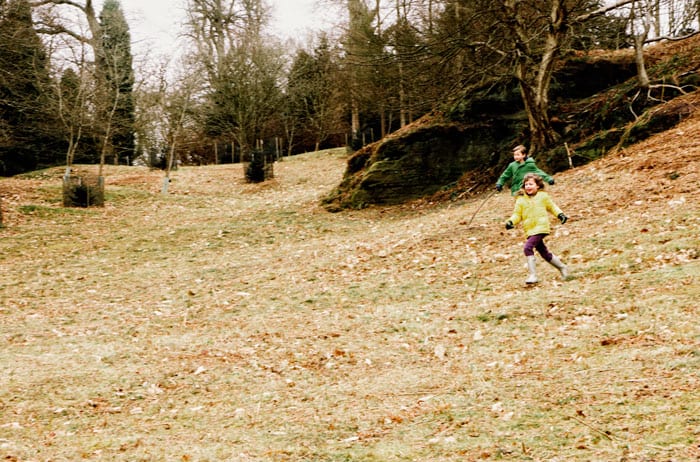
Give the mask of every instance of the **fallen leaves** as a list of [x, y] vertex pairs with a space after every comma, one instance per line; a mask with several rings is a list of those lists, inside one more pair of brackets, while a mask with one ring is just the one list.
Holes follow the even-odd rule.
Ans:
[[[368, 209], [328, 215], [317, 206], [318, 197], [343, 173], [344, 159], [313, 157], [280, 162], [275, 185], [253, 187], [238, 181], [239, 165], [181, 169], [168, 197], [159, 196], [150, 173], [111, 167], [108, 185], [124, 193], [117, 205], [73, 215], [51, 203], [47, 180], [3, 180], [13, 193], [2, 241], [3, 272], [0, 276], [4, 382], [0, 395], [0, 428], [8, 440], [31, 442], [35, 448], [53, 430], [52, 446], [39, 455], [26, 448], [20, 461], [40, 458], [79, 459], [81, 454], [119, 460], [148, 459], [147, 449], [159, 451], [163, 459], [225, 460], [361, 458], [383, 451], [440, 461], [531, 455], [546, 458], [555, 447], [569, 460], [609, 460], [622, 458], [620, 450], [597, 443], [602, 435], [568, 417], [572, 414], [605, 431], [625, 427], [630, 446], [641, 447], [639, 460], [658, 459], [645, 443], [690, 435], [673, 422], [695, 418], [698, 400], [694, 337], [697, 276], [697, 204], [690, 199], [699, 189], [690, 170], [697, 167], [698, 152], [666, 159], [681, 176], [671, 181], [661, 160], [651, 169], [637, 170], [638, 155], [628, 149], [625, 159], [611, 158], [559, 175], [551, 194], [577, 220], [556, 229], [547, 242], [551, 249], [564, 255], [576, 278], [562, 284], [551, 267], [539, 264], [542, 282], [537, 288], [523, 289], [522, 235], [501, 233], [501, 223], [512, 209], [512, 197], [496, 195], [466, 229], [456, 225], [480, 205], [474, 200], [431, 206]], [[17, 207], [35, 204], [53, 209], [55, 214], [23, 213]], [[659, 180], [660, 191], [639, 191], [638, 184]], [[667, 450], [666, 456], [683, 460], [688, 447]], [[645, 389], [638, 381], [642, 372], [659, 384]], [[682, 129], [693, 134], [700, 125], [685, 124]], [[654, 426], [638, 416], [654, 415]], [[135, 446], [133, 434], [143, 435]]]

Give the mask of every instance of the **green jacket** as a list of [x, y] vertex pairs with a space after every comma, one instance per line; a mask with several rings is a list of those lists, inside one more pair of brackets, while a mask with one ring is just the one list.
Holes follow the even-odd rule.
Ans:
[[514, 211], [509, 220], [515, 225], [522, 221], [523, 223], [523, 229], [527, 237], [538, 234], [548, 234], [551, 232], [548, 212], [556, 216], [563, 212], [553, 201], [547, 192], [539, 191], [533, 196], [522, 195], [517, 198], [514, 208]]
[[522, 164], [516, 161], [511, 162], [499, 178], [497, 182], [497, 186], [502, 186], [510, 181], [511, 189], [511, 193], [514, 197], [521, 188], [524, 176], [528, 173], [534, 173], [540, 176], [547, 183], [551, 183], [552, 177], [537, 167], [535, 163], [534, 159], [527, 157]]

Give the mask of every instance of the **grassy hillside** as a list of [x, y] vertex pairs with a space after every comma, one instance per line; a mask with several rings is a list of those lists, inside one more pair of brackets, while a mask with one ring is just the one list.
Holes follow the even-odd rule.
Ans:
[[526, 288], [521, 230], [504, 231], [514, 200], [506, 193], [447, 203], [414, 202], [405, 206], [330, 214], [321, 209], [318, 200], [338, 183], [346, 166], [341, 152], [309, 154], [275, 164], [276, 180], [259, 185], [244, 184], [241, 166], [186, 167], [175, 173], [169, 196], [160, 195], [161, 173], [133, 167], [112, 167], [107, 170], [107, 205], [102, 209], [62, 209], [59, 169], [0, 181], [5, 227], [0, 232], [0, 459], [23, 461], [111, 460], [116, 461], [254, 461], [697, 460], [700, 456], [700, 332], [698, 320], [700, 228], [700, 115], [696, 114], [673, 129], [593, 163], [560, 174], [550, 192], [571, 219], [548, 238], [548, 246], [570, 264], [572, 279], [563, 283], [554, 269], [540, 263], [541, 284]]

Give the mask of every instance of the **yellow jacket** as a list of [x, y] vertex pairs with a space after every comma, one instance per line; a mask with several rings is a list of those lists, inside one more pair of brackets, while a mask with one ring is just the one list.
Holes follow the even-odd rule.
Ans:
[[561, 214], [562, 210], [554, 203], [549, 194], [543, 191], [539, 191], [533, 196], [522, 195], [517, 198], [512, 216], [510, 217], [510, 221], [515, 225], [522, 221], [523, 223], [523, 229], [527, 237], [538, 234], [549, 234], [551, 230], [548, 212], [555, 216]]

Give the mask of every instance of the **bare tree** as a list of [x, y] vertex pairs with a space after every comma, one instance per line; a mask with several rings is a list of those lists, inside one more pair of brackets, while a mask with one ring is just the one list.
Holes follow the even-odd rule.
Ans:
[[[674, 9], [680, 6], [673, 0], [662, 1], [658, 0], [634, 0], [629, 7], [628, 16], [628, 26], [634, 39], [635, 60], [639, 90], [632, 99], [629, 110], [637, 117], [632, 105], [641, 95], [650, 100], [657, 100], [652, 94], [652, 90], [660, 88], [671, 88], [681, 93], [686, 93], [685, 89], [676, 85], [665, 83], [652, 84], [646, 66], [644, 47], [650, 43], [662, 40], [681, 40], [698, 33], [690, 28], [693, 16], [690, 5], [687, 1], [684, 8]], [[675, 37], [676, 33], [682, 33], [681, 37]], [[663, 35], [667, 30], [670, 35]]]
[[183, 66], [183, 69], [173, 85], [169, 85], [163, 77], [160, 92], [163, 114], [165, 119], [162, 127], [164, 132], [164, 139], [168, 146], [162, 192], [166, 195], [170, 181], [170, 176], [176, 161], [176, 150], [188, 117], [191, 113], [194, 99], [202, 87], [201, 73], [197, 71], [193, 64]]
[[469, 2], [449, 1], [450, 11], [457, 20], [452, 37], [437, 36], [446, 42], [440, 49], [445, 59], [456, 63], [457, 72], [464, 72], [462, 84], [481, 85], [486, 82], [513, 76], [518, 83], [529, 126], [530, 149], [533, 153], [542, 148], [556, 143], [559, 136], [551, 125], [549, 114], [549, 97], [552, 78], [561, 49], [573, 25], [584, 22], [630, 3], [635, 0], [619, 0], [604, 7], [598, 7], [599, 1], [551, 0], [477, 0]]
[[[524, 105], [529, 118], [531, 152], [535, 152], [539, 149], [553, 144], [559, 137], [550, 124], [548, 112], [550, 86], [555, 64], [563, 42], [572, 23], [584, 21], [633, 2], [635, 0], [621, 0], [611, 5], [593, 10], [576, 13], [577, 6], [586, 6], [578, 2], [573, 3], [565, 0], [553, 0], [538, 3], [543, 4], [549, 8], [532, 11], [526, 15], [525, 2], [521, 0], [503, 0], [507, 20], [512, 31], [513, 47], [509, 51], [515, 55], [515, 75], [519, 83]], [[544, 38], [538, 42], [536, 38], [540, 33]], [[542, 44], [536, 48], [532, 45], [538, 43]], [[538, 55], [540, 61], [535, 64]], [[541, 23], [536, 18], [543, 18]], [[535, 23], [530, 22], [535, 17]]]
[[[30, 3], [38, 12], [37, 28], [40, 33], [52, 35], [66, 35], [81, 43], [86, 44], [91, 48], [93, 61], [98, 65], [93, 68], [93, 77], [95, 81], [95, 98], [93, 105], [98, 115], [97, 119], [101, 125], [100, 163], [98, 176], [102, 177], [104, 164], [108, 153], [111, 149], [111, 139], [115, 116], [121, 100], [125, 97], [121, 85], [111, 85], [108, 80], [118, 81], [124, 79], [123, 73], [133, 71], [122, 67], [121, 56], [122, 50], [111, 48], [108, 52], [104, 45], [103, 28], [97, 16], [93, 0], [35, 0]], [[67, 18], [71, 16], [65, 13], [65, 8], [70, 8], [78, 12], [89, 28], [84, 32], [78, 24], [71, 24]]]
[[[648, 91], [650, 86], [650, 82], [645, 63], [643, 48], [649, 36], [653, 22], [653, 10], [658, 11], [658, 2], [650, 2], [646, 5], [639, 1], [634, 1], [629, 11], [629, 23], [633, 33], [635, 54], [635, 61], [637, 72], [638, 85], [641, 91]], [[657, 37], [660, 32], [659, 26], [659, 21], [656, 21], [657, 27], [656, 29]]]
[[55, 96], [56, 94], [57, 113], [63, 126], [66, 140], [68, 144], [66, 152], [66, 177], [70, 176], [71, 169], [81, 140], [85, 129], [90, 123], [87, 108], [92, 92], [91, 80], [86, 76], [85, 53], [83, 45], [78, 47], [79, 53], [75, 57], [74, 66], [64, 68], [55, 82], [56, 87]]
[[261, 0], [246, 0], [239, 2], [231, 0], [189, 0], [188, 19], [189, 36], [196, 48], [195, 58], [199, 61], [207, 77], [208, 93], [208, 104], [204, 131], [214, 140], [222, 139], [238, 144], [244, 152], [259, 144], [257, 140], [265, 138], [268, 123], [279, 108], [280, 100], [279, 83], [281, 79], [283, 66], [282, 56], [276, 47], [270, 45], [271, 41], [263, 35], [263, 29], [269, 18], [267, 10]]
[[140, 152], [139, 158], [151, 167], [155, 167], [158, 163], [158, 156], [166, 144], [162, 128], [166, 119], [163, 108], [165, 99], [165, 93], [169, 86], [167, 78], [169, 71], [170, 59], [162, 58], [160, 62], [155, 63], [148, 69], [142, 69], [140, 78], [134, 92], [136, 112], [135, 128]]
[[[95, 10], [93, 0], [85, 0], [81, 1], [75, 0], [34, 0], [29, 3], [38, 12], [37, 31], [40, 33], [53, 35], [64, 34], [69, 36], [80, 42], [86, 43], [92, 48], [95, 59], [99, 59], [103, 54], [102, 39], [102, 29]], [[79, 30], [76, 30], [76, 25], [70, 25], [66, 15], [61, 13], [62, 7], [67, 7], [75, 9], [80, 12], [88, 27], [89, 34], [86, 34]]]

